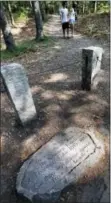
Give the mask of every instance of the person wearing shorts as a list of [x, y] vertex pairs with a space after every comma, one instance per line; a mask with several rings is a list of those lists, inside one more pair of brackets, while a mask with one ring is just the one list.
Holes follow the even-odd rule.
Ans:
[[72, 38], [74, 35], [74, 31], [75, 17], [75, 13], [74, 8], [71, 8], [71, 11], [69, 21], [70, 26], [72, 34]]
[[67, 31], [67, 38], [69, 38], [69, 25], [68, 12], [67, 6], [65, 2], [63, 2], [63, 7], [60, 11], [60, 16], [62, 25], [63, 35], [64, 39], [66, 35], [66, 29]]

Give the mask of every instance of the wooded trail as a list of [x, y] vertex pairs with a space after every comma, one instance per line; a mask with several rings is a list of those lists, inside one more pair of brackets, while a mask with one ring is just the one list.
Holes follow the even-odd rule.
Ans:
[[[25, 67], [32, 93], [34, 101], [38, 114], [38, 122], [27, 129], [19, 128], [15, 126], [15, 113], [9, 100], [6, 93], [1, 93], [1, 113], [2, 117], [1, 124], [1, 146], [2, 150], [1, 157], [1, 181], [2, 185], [1, 192], [2, 195], [1, 200], [2, 203], [14, 203], [16, 202], [21, 203], [22, 201], [17, 199], [15, 192], [15, 184], [16, 174], [20, 166], [24, 160], [41, 146], [46, 143], [49, 139], [61, 130], [65, 128], [73, 125], [84, 128], [94, 127], [104, 134], [106, 140], [109, 139], [109, 114], [110, 77], [110, 50], [108, 41], [98, 40], [84, 36], [75, 32], [74, 38], [66, 39], [62, 39], [62, 31], [59, 16], [53, 15], [44, 26], [44, 33], [52, 38], [53, 44], [41, 47], [35, 52], [26, 53], [22, 56], [19, 56], [14, 59], [7, 60], [7, 63], [13, 61], [21, 64]], [[90, 46], [99, 46], [103, 48], [104, 52], [101, 70], [99, 78], [100, 81], [96, 89], [89, 92], [83, 91], [81, 88], [81, 80], [82, 58], [81, 51], [82, 53], [82, 48]], [[105, 170], [108, 171], [108, 164]], [[107, 185], [109, 184], [107, 177]]]

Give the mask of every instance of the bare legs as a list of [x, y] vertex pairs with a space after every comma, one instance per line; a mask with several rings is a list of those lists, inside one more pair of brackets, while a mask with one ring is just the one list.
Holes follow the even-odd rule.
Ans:
[[69, 25], [71, 26], [71, 32], [73, 38], [74, 35], [74, 24]]
[[[69, 38], [69, 26], [64, 28], [63, 29], [63, 38], [66, 38], [66, 32], [67, 34], [67, 38]], [[73, 38], [74, 36], [74, 24], [70, 24], [71, 34]]]
[[66, 36], [66, 31], [67, 29], [67, 38], [69, 38], [69, 28], [65, 29], [63, 29], [63, 38], [65, 38]]
[[65, 38], [65, 29], [63, 29], [63, 38]]
[[69, 38], [69, 28], [67, 28], [67, 38]]

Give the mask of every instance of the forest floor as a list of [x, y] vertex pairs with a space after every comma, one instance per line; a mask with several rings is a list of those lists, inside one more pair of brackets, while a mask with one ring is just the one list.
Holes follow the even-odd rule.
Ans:
[[[70, 126], [76, 126], [84, 128], [88, 128], [92, 126], [102, 133], [103, 133], [106, 143], [109, 143], [109, 130], [110, 126], [109, 122], [110, 118], [109, 108], [110, 96], [110, 49], [108, 40], [100, 39], [95, 39], [91, 37], [87, 37], [79, 33], [75, 33], [74, 38], [66, 39], [62, 39], [62, 32], [60, 22], [58, 16], [52, 16], [44, 26], [44, 33], [52, 38], [46, 43], [41, 42], [37, 49], [31, 52], [25, 53], [14, 58], [1, 61], [8, 63], [13, 61], [14, 62], [22, 64], [25, 68], [27, 73], [34, 101], [38, 114], [37, 122], [26, 128], [19, 127], [15, 125], [15, 113], [6, 93], [7, 92], [1, 93], [1, 117], [2, 115], [1, 124], [1, 203], [24, 203], [29, 201], [21, 200], [16, 194], [15, 189], [15, 185], [17, 173], [20, 167], [25, 160], [39, 148], [43, 145], [61, 130]], [[101, 74], [100, 73], [99, 83], [96, 88], [89, 92], [83, 91], [81, 89], [81, 73], [82, 63], [81, 52], [82, 48], [88, 46], [101, 46], [104, 50]], [[31, 21], [23, 26], [20, 32], [15, 32], [14, 36], [16, 40], [20, 41], [24, 39], [31, 40], [33, 35], [35, 37], [34, 23]], [[106, 160], [107, 164], [104, 170], [104, 175], [107, 179], [107, 186], [109, 189], [109, 163], [108, 165], [109, 154]], [[64, 200], [64, 202], [69, 203], [74, 200]]]

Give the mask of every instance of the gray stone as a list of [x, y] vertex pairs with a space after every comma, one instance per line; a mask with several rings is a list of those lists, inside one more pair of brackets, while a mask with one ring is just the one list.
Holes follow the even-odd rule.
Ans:
[[6, 93], [6, 89], [1, 76], [0, 77], [0, 92], [4, 93], [5, 91]]
[[99, 47], [96, 47], [92, 46], [90, 47], [84, 48], [82, 51], [83, 67], [82, 65], [82, 89], [85, 90], [83, 89], [87, 90], [91, 90], [92, 87], [95, 87], [95, 83], [97, 85], [96, 77], [99, 73], [101, 66], [102, 57], [103, 53], [103, 49]]
[[11, 100], [16, 113], [17, 117], [22, 124], [24, 125], [29, 122], [36, 117], [36, 111], [32, 97], [32, 96], [28, 82], [28, 80], [26, 76], [24, 68], [22, 65], [14, 63], [10, 63], [12, 64], [2, 65], [1, 68], [1, 74], [2, 78], [7, 90], [10, 100]]
[[46, 203], [55, 202], [59, 199], [62, 190], [72, 183], [76, 184], [79, 179], [84, 175], [87, 169], [95, 166], [99, 161], [105, 152], [103, 143], [97, 139], [93, 131], [87, 133], [83, 131], [79, 128], [71, 127], [58, 134], [42, 147], [25, 162], [22, 166], [18, 174], [16, 184], [17, 192], [23, 195], [33, 202], [41, 203], [48, 202]]

